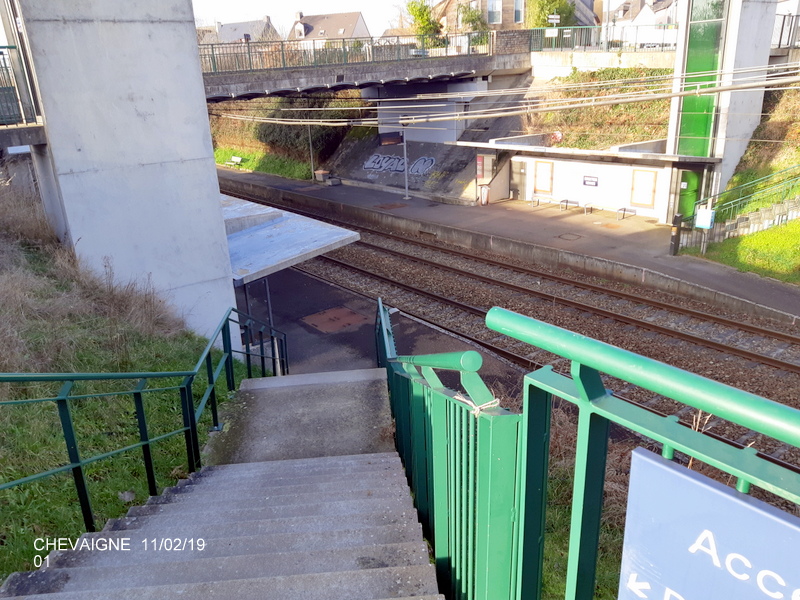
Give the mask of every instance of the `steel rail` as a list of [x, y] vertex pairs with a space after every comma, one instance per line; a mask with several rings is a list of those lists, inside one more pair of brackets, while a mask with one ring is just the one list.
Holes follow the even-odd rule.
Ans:
[[[771, 329], [762, 327], [693, 309], [677, 306], [664, 302], [639, 296], [589, 283], [576, 281], [572, 279], [543, 271], [514, 265], [507, 262], [483, 257], [479, 258], [462, 251], [446, 248], [418, 240], [414, 240], [361, 225], [357, 225], [321, 215], [315, 211], [292, 207], [291, 212], [306, 215], [341, 226], [345, 225], [351, 229], [389, 238], [394, 240], [470, 260], [515, 271], [521, 274], [538, 277], [549, 280], [644, 305], [727, 326], [760, 336], [790, 343], [800, 345], [800, 337]], [[226, 192], [226, 194], [262, 204], [279, 207], [285, 209], [282, 205], [246, 195]], [[381, 246], [360, 240], [356, 243], [374, 247], [389, 251]]]
[[[454, 329], [440, 322], [433, 322], [426, 316], [405, 308], [401, 311], [421, 321], [435, 326], [481, 347], [518, 366], [528, 369], [532, 368], [537, 369], [545, 366], [529, 358], [473, 336]], [[410, 286], [331, 257], [321, 256], [323, 260], [372, 278], [387, 284], [441, 303], [449, 305], [484, 318], [487, 312], [483, 310], [440, 295]], [[794, 465], [772, 455], [757, 451], [758, 456], [772, 463], [800, 474], [800, 465]], [[654, 414], [665, 418], [668, 414], [616, 393], [612, 392], [613, 396], [619, 399], [642, 408]], [[741, 449], [748, 445], [729, 439], [710, 430], [703, 430], [701, 433], [736, 448]], [[678, 420], [679, 424], [685, 427], [692, 428], [691, 424]], [[309, 273], [315, 277], [326, 281], [325, 276]], [[306, 272], [302, 267], [295, 265], [294, 269]], [[367, 297], [363, 292], [355, 292]]]
[[[760, 363], [789, 372], [800, 373], [800, 365], [789, 363], [757, 353], [710, 340], [691, 334], [662, 326], [587, 304], [504, 282], [418, 257], [410, 256], [401, 252], [374, 246], [381, 251], [436, 269], [440, 269], [462, 277], [467, 276], [483, 283], [525, 294], [537, 298], [579, 310], [588, 312], [626, 324], [681, 340]], [[343, 261], [339, 261], [342, 265], [353, 266]]]

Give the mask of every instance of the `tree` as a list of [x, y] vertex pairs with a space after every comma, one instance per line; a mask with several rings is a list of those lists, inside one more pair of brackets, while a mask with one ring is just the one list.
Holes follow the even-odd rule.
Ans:
[[412, 20], [412, 27], [415, 35], [424, 36], [436, 36], [441, 35], [442, 25], [433, 18], [431, 7], [425, 0], [409, 0], [406, 5], [406, 9]]
[[458, 5], [458, 11], [462, 28], [468, 32], [484, 32], [489, 31], [489, 27], [479, 8], [464, 4]]
[[528, 28], [546, 27], [551, 26], [546, 18], [552, 14], [558, 14], [561, 18], [558, 26], [563, 27], [574, 26], [577, 22], [574, 4], [569, 0], [528, 0], [526, 8], [526, 19], [525, 23]]

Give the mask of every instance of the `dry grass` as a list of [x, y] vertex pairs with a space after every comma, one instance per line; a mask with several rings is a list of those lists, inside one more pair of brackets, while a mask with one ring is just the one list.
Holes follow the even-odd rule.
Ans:
[[86, 356], [87, 348], [100, 348], [101, 339], [106, 339], [104, 352], [120, 352], [115, 361], [120, 368], [125, 364], [127, 342], [139, 335], [171, 336], [184, 330], [184, 324], [158, 296], [150, 282], [118, 282], [109, 266], [101, 276], [82, 268], [72, 250], [60, 245], [47, 221], [38, 199], [16, 193], [8, 187], [0, 187], [0, 333], [4, 341], [4, 351], [0, 355], [0, 372], [25, 372], [80, 371], [92, 363]]

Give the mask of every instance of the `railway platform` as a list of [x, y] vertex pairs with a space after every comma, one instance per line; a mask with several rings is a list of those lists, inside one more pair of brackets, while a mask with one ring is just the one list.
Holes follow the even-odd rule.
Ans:
[[674, 292], [681, 293], [685, 286], [709, 291], [709, 298], [716, 292], [796, 317], [800, 322], [800, 287], [786, 284], [695, 257], [669, 255], [670, 228], [643, 217], [630, 216], [620, 220], [615, 212], [603, 211], [586, 212], [581, 208], [563, 209], [559, 204], [532, 205], [526, 202], [512, 201], [484, 206], [469, 206], [442, 204], [412, 193], [411, 199], [404, 199], [401, 190], [374, 189], [347, 185], [325, 186], [306, 181], [291, 180], [266, 174], [219, 168], [218, 174], [223, 191], [263, 189], [266, 196], [288, 199], [283, 205], [306, 199], [318, 205], [329, 204], [332, 212], [353, 211], [367, 213], [374, 219], [403, 219], [422, 224], [420, 230], [446, 228], [450, 235], [482, 236], [484, 244], [491, 246], [494, 240], [515, 240], [548, 252], [550, 258], [564, 264], [578, 260], [601, 259], [607, 270], [627, 271], [628, 280], [661, 276], [663, 280], [675, 280]]

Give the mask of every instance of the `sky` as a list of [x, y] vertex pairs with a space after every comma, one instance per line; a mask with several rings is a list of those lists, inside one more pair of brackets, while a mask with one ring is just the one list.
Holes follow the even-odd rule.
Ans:
[[329, 0], [295, 0], [291, 2], [272, 0], [192, 0], [196, 20], [205, 25], [211, 25], [216, 21], [226, 23], [256, 20], [269, 15], [278, 31], [284, 33], [288, 32], [295, 20], [295, 12], [302, 12], [307, 15], [350, 12], [361, 12], [372, 36], [380, 36], [390, 25], [390, 21], [395, 20], [401, 6], [405, 4], [404, 0], [337, 0], [333, 3]]

